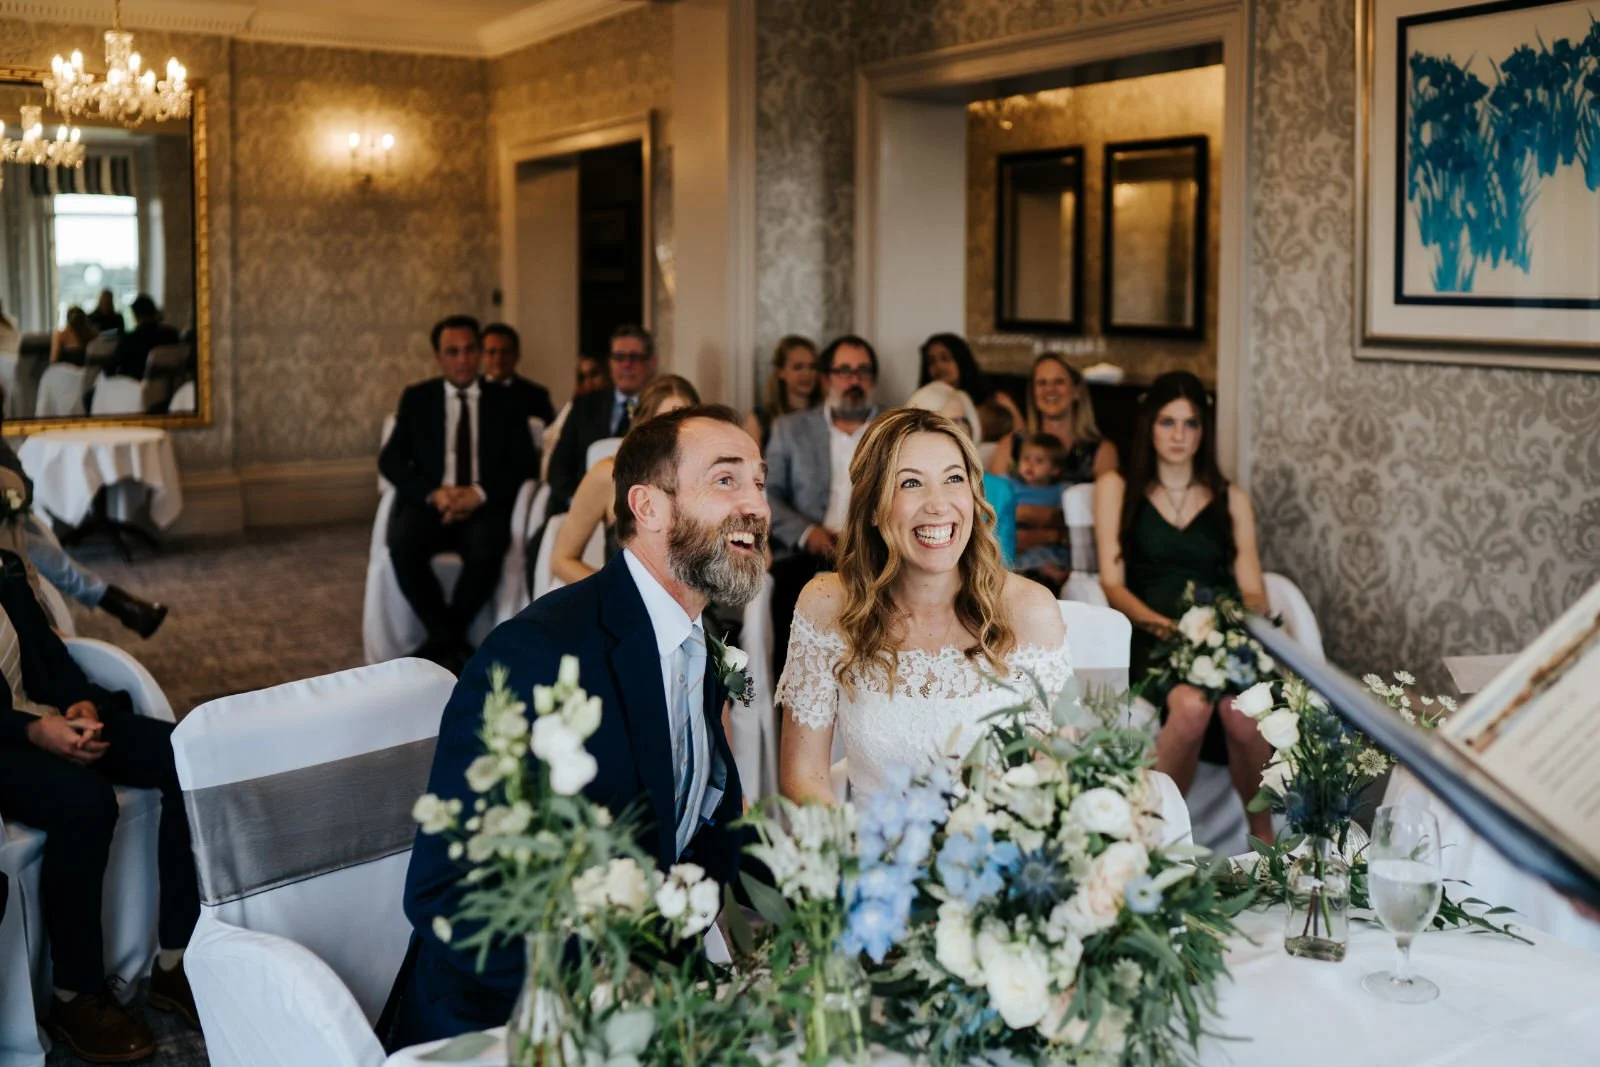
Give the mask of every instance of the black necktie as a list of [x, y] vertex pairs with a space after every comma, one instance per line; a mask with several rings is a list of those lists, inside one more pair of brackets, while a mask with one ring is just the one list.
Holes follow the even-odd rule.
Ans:
[[471, 419], [466, 390], [460, 388], [457, 392], [459, 403], [459, 414], [456, 435], [456, 460], [455, 483], [459, 488], [473, 485], [473, 465]]

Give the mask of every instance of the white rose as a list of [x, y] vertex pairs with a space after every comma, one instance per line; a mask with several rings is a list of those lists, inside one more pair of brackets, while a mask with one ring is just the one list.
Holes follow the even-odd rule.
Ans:
[[532, 753], [545, 762], [554, 765], [580, 750], [582, 745], [582, 738], [564, 722], [560, 716], [541, 716], [533, 726], [529, 747]]
[[1234, 709], [1250, 718], [1258, 721], [1272, 710], [1275, 703], [1270, 682], [1259, 682], [1237, 696], [1233, 703]]
[[991, 1004], [1010, 1028], [1014, 1030], [1033, 1026], [1041, 1020], [1050, 1006], [1049, 971], [1045, 956], [1033, 945], [1004, 945], [992, 956], [984, 968], [984, 982]]
[[1279, 760], [1269, 765], [1263, 772], [1261, 779], [1261, 787], [1271, 789], [1281, 794], [1286, 792], [1292, 777], [1292, 769], [1287, 761]]
[[656, 891], [655, 899], [658, 910], [665, 919], [676, 919], [688, 909], [688, 894], [685, 888], [675, 880], [668, 880]]
[[648, 878], [636, 862], [627, 858], [618, 858], [610, 861], [605, 870], [605, 893], [611, 903], [630, 912], [637, 913], [643, 910], [650, 898]]
[[1189, 642], [1198, 645], [1206, 642], [1210, 634], [1216, 630], [1216, 617], [1214, 609], [1208, 607], [1196, 606], [1187, 610], [1178, 622], [1178, 629]]
[[550, 764], [550, 781], [552, 790], [562, 796], [574, 796], [596, 777], [599, 767], [593, 756], [581, 749], [564, 754], [559, 760]]
[[[1104, 928], [1114, 923], [1123, 904], [1126, 884], [1148, 871], [1149, 860], [1147, 850], [1138, 843], [1122, 841], [1112, 845], [1092, 862], [1089, 876], [1070, 903], [1077, 903], [1084, 916]], [[1074, 928], [1081, 938], [1083, 932]]]
[[469, 787], [476, 793], [486, 793], [496, 785], [502, 777], [501, 762], [496, 756], [484, 755], [476, 758], [469, 766], [465, 775]]
[[749, 654], [738, 648], [730, 645], [725, 647], [724, 665], [727, 671], [738, 672], [744, 670], [749, 662]]
[[1204, 643], [1209, 647], [1214, 649], [1219, 648], [1224, 644], [1224, 634], [1220, 631], [1214, 630], [1207, 635]]
[[697, 864], [691, 863], [679, 863], [671, 866], [667, 875], [672, 879], [678, 881], [686, 886], [691, 885], [704, 879], [706, 874], [704, 868]]
[[1061, 920], [1071, 934], [1081, 939], [1086, 939], [1114, 925], [1120, 910], [1120, 904], [1113, 892], [1099, 891], [1092, 895], [1086, 884], [1068, 901], [1057, 908], [1061, 913]]
[[690, 926], [691, 933], [710, 926], [720, 910], [722, 899], [719, 885], [714, 881], [707, 879], [693, 884], [688, 890], [688, 899], [692, 920]]
[[569, 701], [563, 710], [562, 721], [580, 739], [587, 738], [595, 732], [599, 725], [602, 713], [601, 701], [599, 697], [589, 697], [585, 699]]
[[1195, 685], [1212, 689], [1221, 688], [1226, 682], [1226, 674], [1208, 655], [1201, 655], [1196, 657], [1189, 669], [1186, 680]]
[[580, 873], [572, 882], [572, 891], [580, 914], [590, 914], [604, 907], [607, 901], [605, 880], [606, 872], [602, 867], [591, 867]]
[[935, 932], [935, 953], [937, 961], [947, 970], [970, 984], [977, 984], [982, 978], [976, 959], [976, 948], [967, 910], [959, 902], [946, 902], [940, 905]]
[[1282, 751], [1293, 748], [1299, 741], [1298, 717], [1294, 712], [1284, 709], [1272, 713], [1258, 721], [1258, 728], [1263, 738], [1277, 750]]
[[1053, 997], [1048, 1009], [1037, 1025], [1037, 1031], [1049, 1041], [1059, 1041], [1065, 1037], [1064, 1026], [1067, 1014], [1076, 995], [1075, 985], [1064, 992]]
[[455, 821], [450, 806], [433, 794], [426, 794], [418, 798], [412, 810], [412, 819], [419, 824], [422, 834], [438, 834], [451, 827]]
[[1089, 790], [1079, 795], [1073, 802], [1069, 814], [1082, 822], [1089, 831], [1121, 839], [1130, 836], [1133, 830], [1131, 808], [1124, 796], [1109, 788], [1102, 787]]

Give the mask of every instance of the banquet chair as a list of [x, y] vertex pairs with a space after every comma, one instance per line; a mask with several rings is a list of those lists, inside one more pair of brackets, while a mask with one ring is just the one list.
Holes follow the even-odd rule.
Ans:
[[195, 380], [191, 378], [182, 383], [173, 394], [168, 409], [169, 413], [193, 413], [197, 411], [197, 397]]
[[176, 763], [190, 817], [203, 909], [185, 959], [213, 1067], [378, 1064], [383, 1058], [371, 1030], [407, 948], [412, 931], [401, 904], [415, 827], [409, 811], [427, 784], [440, 718], [456, 679], [446, 670], [423, 660], [401, 659], [211, 701], [188, 714], [172, 737]]
[[[567, 517], [564, 513], [549, 518], [546, 522], [543, 536], [540, 541], [533, 573], [532, 598], [536, 600], [549, 592], [567, 584], [552, 573], [551, 559], [557, 535]], [[605, 565], [605, 530], [603, 526], [595, 529], [586, 545], [582, 557], [584, 563], [597, 570]]]
[[142, 404], [142, 385], [140, 380], [125, 376], [102, 376], [97, 381], [90, 407], [90, 414], [96, 416], [124, 414], [142, 414], [145, 410]]
[[[0, 1067], [43, 1067], [46, 1045], [36, 1025], [39, 1006], [48, 1004], [52, 986], [40, 882], [45, 834], [19, 822], [0, 820], [0, 868], [11, 881], [10, 899], [0, 931]], [[103, 926], [106, 975], [115, 977], [125, 999], [134, 995], [135, 983], [148, 974], [156, 954], [158, 907], [157, 841], [161, 806], [158, 791], [117, 787], [119, 814], [105, 875]], [[127, 691], [138, 714], [170, 722], [175, 719], [169, 702], [147, 670], [120, 648], [98, 640], [74, 637], [66, 642], [70, 655], [91, 681], [107, 689]]]
[[773, 636], [771, 617], [771, 598], [774, 584], [771, 574], [764, 576], [762, 588], [754, 599], [743, 608], [739, 646], [749, 655], [748, 673], [754, 696], [748, 707], [738, 700], [733, 701], [731, 715], [732, 735], [730, 742], [745, 796], [752, 804], [778, 791], [777, 766], [778, 724], [775, 717], [771, 663]]
[[1070, 486], [1063, 491], [1062, 500], [1063, 517], [1068, 534], [1071, 565], [1074, 576], [1080, 572], [1095, 576], [1099, 570], [1095, 537], [1093, 507], [1094, 486], [1092, 482]]
[[22, 335], [19, 341], [13, 393], [8, 394], [6, 417], [27, 418], [35, 413], [39, 381], [50, 364], [51, 334], [47, 332], [30, 332]]
[[34, 415], [39, 418], [84, 416], [85, 367], [64, 363], [49, 365], [38, 382]]
[[88, 343], [84, 352], [84, 367], [85, 371], [84, 386], [85, 394], [91, 389], [113, 359], [121, 337], [120, 332], [113, 330], [103, 332]]
[[141, 385], [141, 410], [148, 412], [169, 401], [175, 389], [177, 380], [189, 359], [190, 347], [184, 344], [157, 345], [150, 351]]
[[614, 457], [620, 447], [622, 437], [610, 437], [597, 440], [589, 446], [586, 456], [585, 470], [589, 469], [602, 459]]

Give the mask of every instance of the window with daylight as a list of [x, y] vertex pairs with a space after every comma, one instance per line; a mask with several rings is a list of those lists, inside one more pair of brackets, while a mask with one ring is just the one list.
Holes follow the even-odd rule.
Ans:
[[139, 289], [139, 229], [136, 198], [129, 196], [61, 194], [54, 196], [54, 228], [57, 287], [56, 323], [64, 322], [67, 308], [75, 305], [92, 312], [101, 290], [110, 288], [117, 308], [126, 314]]

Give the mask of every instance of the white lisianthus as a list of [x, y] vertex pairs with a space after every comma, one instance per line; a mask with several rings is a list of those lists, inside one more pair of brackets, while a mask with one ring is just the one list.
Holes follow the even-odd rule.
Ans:
[[488, 835], [505, 836], [513, 836], [523, 834], [532, 822], [533, 810], [528, 802], [520, 800], [510, 806], [495, 806], [487, 810], [483, 817], [483, 832]]
[[1259, 682], [1235, 697], [1233, 704], [1234, 709], [1250, 718], [1258, 721], [1271, 711], [1275, 703], [1270, 682]]
[[1188, 671], [1186, 680], [1195, 685], [1210, 689], [1219, 689], [1227, 683], [1226, 672], [1208, 655], [1200, 655], [1195, 658]]
[[1187, 610], [1177, 624], [1179, 630], [1188, 641], [1195, 645], [1204, 644], [1211, 633], [1216, 631], [1216, 611], [1210, 607], [1194, 606]]
[[683, 937], [690, 937], [707, 929], [711, 926], [720, 910], [721, 902], [720, 888], [716, 882], [709, 879], [694, 882], [690, 887], [688, 894], [689, 916], [684, 928]]
[[430, 793], [418, 798], [412, 810], [412, 816], [424, 834], [438, 834], [454, 826], [456, 813], [460, 811], [460, 801], [447, 802]]
[[945, 826], [946, 833], [951, 836], [960, 835], [973, 836], [982, 824], [985, 813], [985, 806], [982, 798], [974, 794], [951, 811]]
[[649, 879], [644, 871], [632, 858], [614, 858], [606, 866], [606, 895], [614, 905], [633, 913], [641, 912], [650, 900]]
[[540, 717], [534, 724], [529, 745], [530, 751], [544, 762], [553, 764], [582, 748], [582, 739], [560, 716], [551, 715]]
[[563, 754], [561, 758], [550, 764], [550, 782], [552, 790], [559, 795], [570, 796], [577, 794], [597, 776], [598, 762], [586, 751], [580, 748]]
[[1102, 892], [1091, 895], [1087, 886], [1082, 886], [1066, 904], [1058, 905], [1060, 920], [1071, 934], [1081, 939], [1086, 939], [1114, 925], [1120, 910], [1120, 902], [1114, 893]]
[[1216, 649], [1222, 647], [1224, 640], [1224, 635], [1221, 631], [1213, 630], [1206, 637], [1205, 644], [1212, 649]]
[[498, 783], [503, 776], [501, 759], [492, 755], [485, 755], [475, 758], [468, 768], [465, 775], [469, 787], [476, 793], [485, 794]]
[[579, 913], [583, 915], [591, 914], [605, 907], [607, 903], [606, 882], [606, 868], [596, 866], [584, 870], [572, 881], [572, 890]]
[[1060, 943], [1051, 948], [1050, 959], [1059, 974], [1075, 974], [1083, 952], [1082, 940], [1068, 930]]
[[573, 733], [581, 739], [591, 736], [599, 726], [602, 712], [602, 704], [599, 697], [591, 697], [580, 694], [582, 698], [569, 700], [563, 709], [562, 720]]
[[1113, 789], [1102, 787], [1085, 791], [1074, 800], [1070, 809], [1070, 815], [1080, 821], [1088, 831], [1120, 839], [1129, 837], [1133, 831], [1132, 811], [1127, 799]]
[[451, 940], [453, 933], [452, 925], [448, 919], [443, 916], [435, 916], [432, 922], [432, 931], [441, 942], [448, 944]]
[[1011, 1029], [1016, 1030], [1033, 1026], [1041, 1020], [1051, 1005], [1049, 965], [1044, 954], [1030, 943], [1001, 945], [984, 964], [984, 982], [991, 1005]]
[[1262, 736], [1275, 750], [1284, 751], [1293, 748], [1299, 741], [1299, 717], [1292, 711], [1284, 709], [1269, 714], [1258, 722], [1258, 728]]
[[946, 970], [972, 985], [978, 984], [982, 978], [982, 972], [977, 963], [975, 943], [967, 910], [960, 902], [948, 901], [940, 905], [935, 932], [935, 957]]
[[544, 686], [536, 686], [533, 691], [533, 698], [535, 713], [541, 716], [548, 715], [554, 710], [555, 700], [552, 688]]
[[685, 913], [688, 907], [688, 892], [682, 884], [673, 879], [669, 879], [658, 888], [655, 895], [656, 905], [661, 915], [669, 920], [676, 919]]
[[1291, 780], [1293, 772], [1288, 762], [1283, 759], [1270, 764], [1263, 771], [1260, 784], [1262, 788], [1271, 789], [1281, 794], [1285, 793]]
[[573, 688], [578, 685], [580, 673], [580, 663], [577, 657], [572, 655], [563, 655], [559, 663], [556, 685], [565, 688]]

